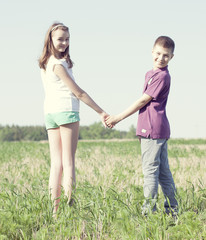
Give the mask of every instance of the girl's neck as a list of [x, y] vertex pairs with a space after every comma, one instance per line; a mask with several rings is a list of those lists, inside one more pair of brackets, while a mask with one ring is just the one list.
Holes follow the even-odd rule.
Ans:
[[61, 59], [62, 58], [61, 53], [56, 53], [55, 56], [56, 58]]

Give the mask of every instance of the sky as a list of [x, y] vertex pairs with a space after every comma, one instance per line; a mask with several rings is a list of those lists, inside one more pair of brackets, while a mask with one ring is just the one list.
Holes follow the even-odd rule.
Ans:
[[[171, 76], [171, 88], [167, 106], [167, 115], [170, 122], [172, 138], [206, 138], [206, 102], [205, 98], [206, 84], [205, 66], [206, 46], [206, 0], [200, 0], [144, 0], [64, 0], [60, 1], [48, 0], [17, 0], [0, 1], [0, 27], [1, 31], [0, 44], [1, 48], [0, 69], [1, 78], [0, 97], [0, 125], [44, 125], [44, 115], [43, 110], [44, 92], [38, 65], [38, 59], [42, 52], [45, 35], [50, 25], [56, 21], [61, 22], [68, 26], [70, 30], [70, 54], [74, 64], [73, 71], [76, 82], [83, 89], [109, 114], [116, 114], [124, 110], [141, 96], [146, 72], [152, 69], [152, 49], [155, 39], [161, 35], [168, 35], [174, 40], [176, 45], [174, 57], [169, 64], [169, 69]], [[80, 110], [81, 126], [89, 125], [100, 121], [99, 115], [81, 101]], [[128, 130], [137, 124], [138, 113], [136, 113], [115, 126], [117, 130]]]

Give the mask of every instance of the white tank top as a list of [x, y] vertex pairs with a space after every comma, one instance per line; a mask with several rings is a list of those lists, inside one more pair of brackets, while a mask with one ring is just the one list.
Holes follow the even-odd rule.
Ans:
[[69, 68], [67, 63], [65, 59], [57, 59], [53, 56], [51, 56], [48, 62], [46, 67], [46, 71], [43, 69], [41, 69], [41, 77], [43, 82], [45, 93], [44, 110], [45, 114], [51, 113], [55, 113], [67, 111], [72, 111], [79, 112], [79, 101], [75, 96], [64, 83], [60, 78], [56, 76], [53, 70], [55, 65], [59, 64], [63, 66], [66, 70], [74, 82], [75, 80], [73, 76], [72, 69], [73, 68]]

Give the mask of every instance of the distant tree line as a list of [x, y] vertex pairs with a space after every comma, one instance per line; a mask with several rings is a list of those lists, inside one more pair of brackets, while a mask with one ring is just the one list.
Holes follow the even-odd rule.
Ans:
[[[46, 132], [45, 126], [20, 126], [16, 125], [8, 126], [10, 125], [2, 126], [0, 124], [0, 141], [39, 141], [46, 140], [48, 139], [47, 134], [47, 130]], [[89, 126], [80, 126], [79, 140], [80, 139], [123, 139], [127, 138], [130, 139], [135, 138], [135, 127], [133, 126], [130, 127], [129, 131], [120, 131], [115, 129], [111, 129], [105, 128], [104, 127], [100, 121], [99, 123], [95, 123]]]

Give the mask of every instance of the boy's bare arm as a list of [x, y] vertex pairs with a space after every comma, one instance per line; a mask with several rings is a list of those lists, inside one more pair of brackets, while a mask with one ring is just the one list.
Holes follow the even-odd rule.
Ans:
[[146, 105], [146, 104], [152, 100], [152, 97], [144, 93], [141, 98], [140, 98], [124, 111], [121, 113], [113, 116], [109, 116], [106, 120], [106, 122], [107, 126], [112, 127], [117, 123], [128, 117], [136, 112]]

